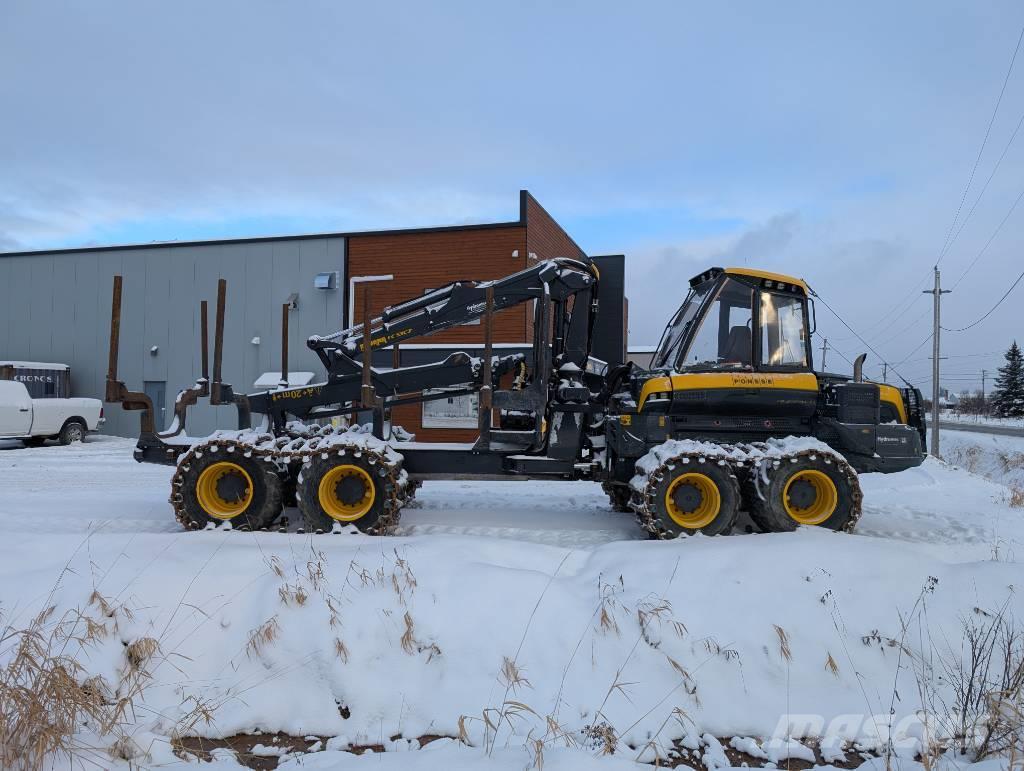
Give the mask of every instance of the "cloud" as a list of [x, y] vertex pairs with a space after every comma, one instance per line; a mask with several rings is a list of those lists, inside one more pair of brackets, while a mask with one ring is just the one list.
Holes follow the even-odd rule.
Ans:
[[[61, 6], [14, 0], [0, 4], [0, 105], [0, 239], [29, 248], [113, 241], [256, 234], [287, 226], [289, 230], [363, 229], [511, 219], [517, 212], [516, 191], [526, 186], [594, 253], [627, 252], [634, 339], [650, 343], [686, 292], [688, 278], [709, 264], [733, 262], [804, 275], [857, 325], [882, 335], [886, 353], [896, 359], [913, 346], [876, 321], [913, 294], [937, 258], [968, 178], [1015, 42], [1020, 8], [1010, 0], [939, 13], [928, 3], [686, 5], [666, 0], [637, 7], [599, 0], [582, 12], [572, 4], [390, 3], [343, 4], [314, 0], [296, 7], [266, 0]], [[1024, 236], [1023, 219], [1012, 219], [947, 304], [947, 318], [961, 326], [982, 313], [1000, 286], [1019, 272], [1015, 246]], [[954, 280], [991, 235], [1024, 180], [1024, 138], [1018, 138], [942, 269]], [[1024, 107], [1021, 70], [1010, 81], [975, 182], [986, 179]], [[1013, 329], [1019, 305], [1008, 302], [976, 332], [949, 338], [950, 354], [991, 349]]]
[[630, 340], [637, 345], [650, 345], [656, 343], [671, 315], [685, 298], [691, 278], [709, 267], [745, 266], [766, 268], [769, 259], [778, 256], [793, 240], [799, 226], [799, 216], [795, 211], [772, 216], [765, 222], [751, 226], [724, 238], [687, 242], [634, 252], [627, 256], [627, 293], [630, 299]]

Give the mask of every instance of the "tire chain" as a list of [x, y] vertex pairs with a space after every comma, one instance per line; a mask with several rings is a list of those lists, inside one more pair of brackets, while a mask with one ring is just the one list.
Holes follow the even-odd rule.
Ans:
[[744, 462], [710, 454], [693, 452], [679, 454], [667, 459], [650, 472], [646, 473], [646, 481], [642, 493], [631, 486], [632, 495], [629, 504], [636, 516], [640, 527], [656, 539], [663, 540], [673, 539], [677, 536], [663, 527], [658, 521], [656, 513], [656, 488], [664, 479], [665, 474], [675, 469], [676, 465], [693, 464], [697, 466], [710, 462], [714, 463], [723, 462], [729, 466], [733, 474], [738, 476], [737, 470]]
[[185, 516], [182, 488], [184, 484], [184, 473], [191, 459], [200, 457], [206, 452], [230, 455], [237, 452], [244, 457], [256, 457], [275, 467], [272, 473], [287, 475], [289, 464], [300, 463], [304, 466], [310, 464], [317, 453], [331, 452], [335, 454], [351, 449], [367, 456], [371, 465], [381, 464], [387, 471], [384, 487], [388, 494], [383, 513], [373, 527], [366, 530], [370, 534], [389, 534], [398, 525], [402, 507], [415, 494], [415, 485], [411, 482], [401, 483], [402, 460], [390, 461], [382, 450], [360, 444], [331, 441], [322, 448], [323, 440], [345, 435], [346, 431], [338, 431], [330, 426], [318, 427], [307, 427], [303, 430], [289, 429], [285, 435], [276, 437], [268, 433], [242, 432], [236, 437], [216, 435], [192, 447], [180, 457], [172, 481], [169, 501], [174, 509], [176, 519], [185, 529], [198, 530], [204, 527]]
[[[819, 456], [823, 457], [826, 463], [834, 464], [839, 472], [846, 478], [851, 490], [852, 507], [851, 516], [840, 532], [853, 533], [863, 513], [862, 506], [863, 494], [857, 473], [845, 458], [836, 453], [808, 449], [778, 457], [763, 456], [755, 460], [750, 479], [750, 488], [755, 495], [762, 496], [763, 477], [772, 473], [786, 463], [795, 463], [801, 458], [806, 457], [812, 460]], [[771, 470], [765, 468], [770, 464]]]
[[[667, 459], [647, 474], [642, 492], [632, 488], [632, 496], [629, 504], [637, 517], [640, 527], [658, 539], [670, 539], [676, 537], [657, 522], [655, 492], [667, 472], [674, 470], [675, 466], [690, 463], [725, 462], [740, 482], [743, 500], [751, 493], [761, 495], [761, 478], [763, 473], [773, 473], [764, 469], [768, 464], [774, 470], [786, 462], [796, 462], [798, 458], [822, 456], [829, 462], [834, 463], [850, 484], [853, 502], [853, 515], [842, 531], [849, 533], [854, 530], [862, 514], [863, 495], [856, 472], [846, 460], [836, 453], [810, 449], [782, 455], [766, 455], [767, 446], [759, 442], [731, 445], [720, 445], [723, 455], [695, 452], [681, 453]], [[735, 457], [739, 453], [746, 457]]]

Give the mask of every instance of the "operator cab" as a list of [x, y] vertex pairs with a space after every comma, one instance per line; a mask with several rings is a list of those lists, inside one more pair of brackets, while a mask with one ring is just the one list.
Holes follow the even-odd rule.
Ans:
[[690, 290], [684, 302], [665, 330], [651, 364], [651, 369], [681, 372], [809, 372], [811, 368], [810, 321], [808, 314], [807, 285], [802, 280], [783, 275], [741, 268], [712, 268], [690, 280]]

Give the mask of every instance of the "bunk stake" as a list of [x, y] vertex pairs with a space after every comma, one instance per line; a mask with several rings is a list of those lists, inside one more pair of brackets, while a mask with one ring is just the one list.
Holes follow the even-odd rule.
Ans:
[[282, 337], [281, 372], [279, 385], [283, 388], [287, 388], [289, 381], [289, 368], [288, 355], [289, 333], [289, 303], [282, 304]]
[[114, 275], [113, 280], [113, 285], [108, 363], [108, 370], [106, 384], [106, 401], [111, 402], [121, 401], [121, 393], [117, 381], [119, 349], [119, 338], [122, 296], [122, 275]]
[[214, 345], [213, 380], [211, 391], [211, 404], [216, 405], [221, 404], [222, 362], [226, 295], [226, 280], [222, 278], [218, 282]]
[[492, 418], [492, 374], [494, 291], [493, 286], [486, 287], [485, 313], [483, 318], [484, 332], [484, 346], [482, 374], [482, 385], [478, 398], [478, 423], [481, 443], [485, 446], [489, 443]]
[[363, 344], [362, 355], [362, 370], [361, 407], [370, 408], [374, 407], [375, 397], [371, 376], [372, 362], [372, 334], [370, 306], [370, 290], [368, 286], [363, 290], [362, 327]]
[[201, 377], [208, 385], [209, 379], [209, 356], [208, 333], [208, 304], [206, 300], [202, 300], [200, 305], [201, 327]]

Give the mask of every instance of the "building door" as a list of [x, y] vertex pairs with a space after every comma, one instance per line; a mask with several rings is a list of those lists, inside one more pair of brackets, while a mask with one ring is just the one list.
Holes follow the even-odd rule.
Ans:
[[151, 399], [154, 409], [154, 421], [156, 430], [161, 431], [165, 430], [167, 426], [166, 419], [166, 381], [144, 381], [144, 392]]

